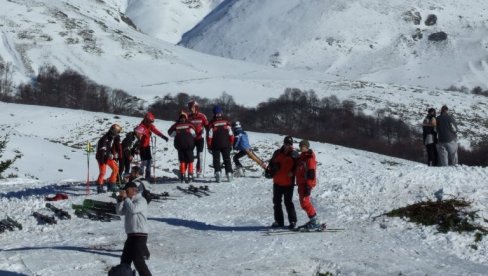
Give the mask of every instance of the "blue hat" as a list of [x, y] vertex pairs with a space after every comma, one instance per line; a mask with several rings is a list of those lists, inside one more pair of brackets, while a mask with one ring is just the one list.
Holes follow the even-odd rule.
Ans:
[[223, 114], [222, 108], [218, 105], [217, 105], [216, 106], [215, 105], [213, 109], [213, 113], [214, 115], [219, 114]]

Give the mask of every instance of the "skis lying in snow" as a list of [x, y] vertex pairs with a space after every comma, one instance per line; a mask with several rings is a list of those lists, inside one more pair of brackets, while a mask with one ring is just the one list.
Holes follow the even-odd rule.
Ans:
[[85, 199], [82, 205], [84, 208], [96, 210], [106, 212], [104, 213], [116, 214], [116, 203], [112, 202], [108, 202], [95, 200], [91, 199]]
[[121, 220], [120, 216], [116, 215], [117, 214], [108, 213], [101, 209], [96, 208], [92, 208], [86, 207], [82, 205], [73, 204], [72, 207], [75, 211], [75, 214], [77, 217], [84, 218], [97, 221], [109, 222], [113, 220]]
[[182, 188], [184, 187], [177, 186], [177, 189], [185, 193], [194, 195], [198, 197], [207, 196], [211, 195], [209, 189], [207, 185], [198, 187], [196, 186], [190, 185], [186, 188]]
[[54, 216], [50, 216], [42, 214], [38, 212], [33, 212], [33, 214], [32, 214], [38, 221], [38, 223], [43, 224], [57, 224], [57, 222]]
[[63, 219], [71, 219], [71, 215], [66, 211], [56, 207], [50, 203], [46, 203], [46, 207], [53, 211], [58, 218]]
[[156, 201], [161, 200], [176, 200], [175, 197], [177, 196], [169, 196], [171, 195], [167, 192], [162, 192], [164, 193], [155, 194], [157, 193], [150, 193], [151, 199]]
[[291, 234], [310, 233], [314, 233], [335, 232], [340, 232], [346, 230], [343, 228], [327, 228], [325, 223], [321, 224], [319, 228], [313, 229], [308, 229], [303, 226], [292, 229], [279, 228], [277, 229], [269, 229], [264, 232], [265, 235], [282, 235]]
[[2, 233], [6, 231], [4, 230], [14, 231], [15, 228], [17, 228], [20, 230], [22, 230], [22, 225], [18, 222], [8, 216], [6, 217], [8, 218], [1, 220], [0, 221], [0, 233]]

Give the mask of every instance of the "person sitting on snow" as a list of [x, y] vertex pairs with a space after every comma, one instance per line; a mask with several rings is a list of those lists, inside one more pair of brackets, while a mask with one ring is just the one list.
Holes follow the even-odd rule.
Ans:
[[244, 172], [243, 167], [239, 159], [246, 155], [254, 161], [264, 169], [266, 169], [266, 163], [259, 158], [253, 151], [250, 145], [247, 133], [243, 130], [241, 125], [239, 121], [237, 121], [232, 124], [232, 128], [235, 136], [233, 149], [239, 152], [233, 156], [233, 160], [236, 168], [237, 176], [245, 176]]

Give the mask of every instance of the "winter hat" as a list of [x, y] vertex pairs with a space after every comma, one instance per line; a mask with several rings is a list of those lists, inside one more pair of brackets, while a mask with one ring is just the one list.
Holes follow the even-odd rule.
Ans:
[[180, 121], [182, 119], [188, 120], [188, 114], [182, 110], [183, 111], [180, 111], [179, 117]]
[[290, 136], [286, 136], [284, 139], [283, 143], [286, 145], [293, 145], [294, 141], [292, 137]]
[[433, 108], [429, 108], [428, 111], [429, 115], [431, 113], [435, 113], [436, 110]]
[[232, 126], [233, 131], [236, 133], [242, 132], [242, 127], [239, 121], [237, 121], [233, 123]]
[[131, 181], [127, 183], [126, 183], [123, 189], [125, 190], [129, 188], [136, 188], [138, 187], [137, 184]]
[[306, 148], [310, 148], [310, 144], [308, 140], [305, 139], [301, 141], [300, 140], [299, 147], [305, 146]]
[[447, 112], [449, 109], [447, 106], [448, 105], [445, 105], [441, 107], [441, 113]]
[[223, 114], [222, 108], [218, 105], [217, 105], [215, 106], [214, 106], [213, 110], [213, 114], [215, 115], [219, 114]]

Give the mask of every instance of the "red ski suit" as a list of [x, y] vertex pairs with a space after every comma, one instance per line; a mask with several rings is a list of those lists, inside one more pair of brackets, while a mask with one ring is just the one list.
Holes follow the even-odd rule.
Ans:
[[301, 153], [297, 162], [296, 171], [296, 182], [298, 186], [299, 199], [302, 209], [305, 210], [309, 218], [315, 217], [316, 213], [315, 209], [310, 200], [310, 195], [312, 190], [316, 185], [316, 158], [314, 153], [311, 149], [306, 152]]

